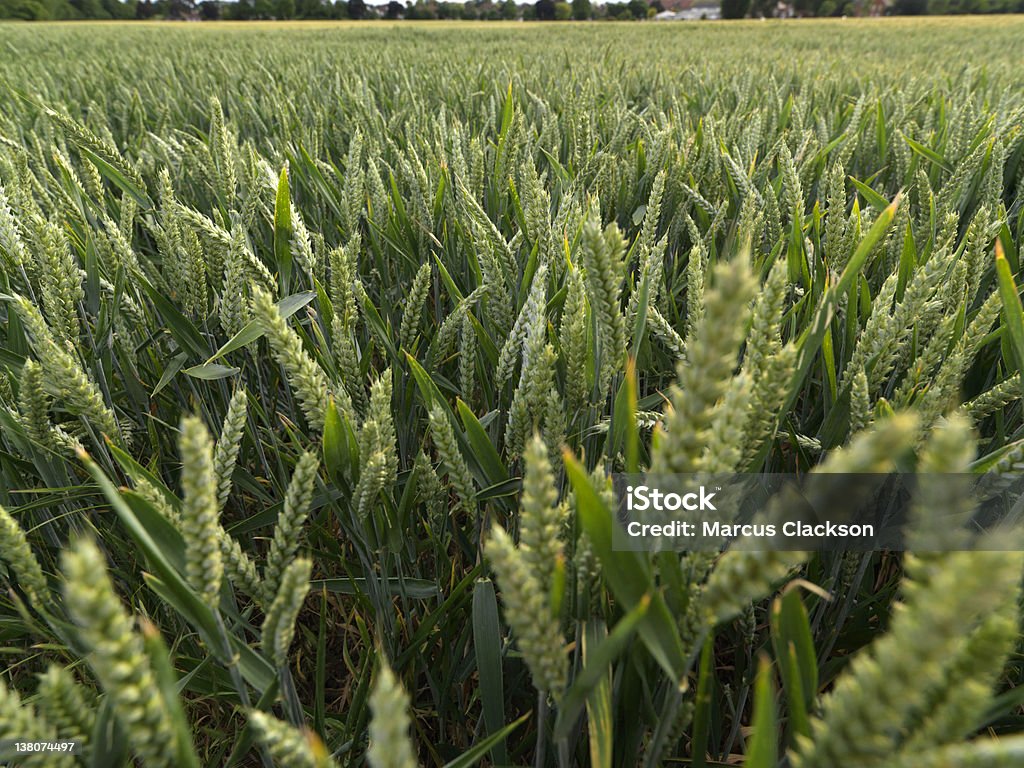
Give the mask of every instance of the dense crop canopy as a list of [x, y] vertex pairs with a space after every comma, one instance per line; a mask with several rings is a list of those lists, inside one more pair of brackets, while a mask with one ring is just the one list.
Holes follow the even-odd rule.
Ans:
[[[1019, 727], [1019, 672], [1003, 670], [1016, 638], [1021, 553], [958, 551], [945, 532], [917, 526], [916, 555], [748, 551], [643, 554], [614, 549], [610, 473], [849, 472], [1016, 473], [1024, 457], [1020, 370], [1024, 360], [1020, 249], [1024, 232], [1024, 75], [1015, 56], [1024, 25], [1008, 21], [838, 22], [808, 24], [504, 26], [0, 26], [0, 629], [7, 671], [0, 686], [0, 738], [83, 740], [82, 765], [352, 765], [657, 765], [672, 758], [818, 767], [1021, 765], [1024, 740], [975, 738], [980, 729]], [[924, 504], [960, 519], [970, 502], [950, 487], [926, 484]], [[814, 588], [769, 598], [781, 583], [799, 578]]]

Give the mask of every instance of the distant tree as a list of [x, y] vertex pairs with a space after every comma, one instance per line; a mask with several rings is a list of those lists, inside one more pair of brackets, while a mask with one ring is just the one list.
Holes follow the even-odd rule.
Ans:
[[723, 19], [740, 19], [745, 17], [750, 9], [750, 0], [722, 0], [721, 7], [721, 14]]
[[348, 0], [347, 9], [347, 14], [350, 19], [363, 19], [366, 15], [366, 5], [365, 0]]
[[519, 15], [517, 6], [514, 0], [505, 0], [501, 5], [501, 15], [504, 20], [515, 20]]
[[219, 0], [202, 0], [198, 7], [200, 18], [205, 21], [212, 21], [219, 20], [221, 13], [221, 6]]
[[572, 0], [572, 15], [575, 20], [587, 20], [591, 18], [593, 12], [590, 0]]
[[301, 19], [323, 19], [330, 18], [331, 12], [331, 8], [325, 4], [324, 0], [295, 0], [295, 17]]
[[296, 17], [296, 0], [274, 0], [274, 16], [278, 19], [291, 19]]
[[892, 8], [893, 13], [901, 15], [923, 15], [928, 13], [929, 0], [896, 0]]
[[628, 7], [630, 13], [634, 19], [643, 19], [647, 18], [648, 5], [647, 0], [630, 0]]
[[42, 3], [37, 0], [0, 0], [0, 19], [14, 19], [26, 21], [33, 21], [50, 19], [49, 9]]
[[[75, 17], [75, 11], [67, 0], [39, 0], [39, 4], [43, 6], [42, 12], [46, 14], [42, 19], [63, 20], [71, 19]], [[133, 5], [133, 12], [137, 12], [137, 8]], [[17, 5], [17, 2], [12, 5]]]
[[545, 21], [554, 20], [554, 0], [538, 0], [534, 5], [535, 16], [538, 20]]
[[100, 0], [70, 0], [70, 3], [79, 18], [88, 19], [103, 19], [110, 18], [102, 6]]
[[554, 7], [554, 16], [555, 20], [564, 21], [569, 20], [572, 16], [572, 10], [570, 5], [563, 0], [556, 0]]
[[629, 20], [632, 16], [629, 6], [625, 3], [608, 2], [605, 6], [605, 18], [609, 20]]
[[100, 0], [104, 15], [112, 19], [130, 19], [135, 18], [136, 4], [135, 0], [131, 2], [123, 2], [120, 0]]
[[168, 0], [166, 11], [167, 18], [177, 20], [190, 18], [196, 9], [193, 0]]
[[411, 20], [431, 20], [437, 18], [437, 10], [433, 3], [429, 0], [416, 0], [415, 4], [409, 3], [406, 10], [405, 18]]
[[395, 20], [399, 19], [405, 14], [405, 8], [401, 3], [396, 0], [390, 0], [386, 8], [385, 15], [385, 19]]

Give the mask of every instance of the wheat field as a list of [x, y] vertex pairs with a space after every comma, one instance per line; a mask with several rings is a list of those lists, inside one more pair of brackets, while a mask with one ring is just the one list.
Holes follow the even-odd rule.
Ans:
[[[0, 24], [0, 750], [16, 742], [77, 742], [78, 753], [5, 754], [17, 765], [92, 766], [677, 766], [961, 768], [1024, 765], [1020, 612], [1024, 541], [961, 548], [953, 532], [926, 524], [926, 512], [969, 515], [972, 498], [938, 479], [957, 474], [1010, 483], [1024, 464], [1021, 382], [1024, 348], [1020, 250], [1024, 233], [1024, 19], [937, 18], [680, 24]], [[780, 551], [726, 546], [722, 552], [625, 552], [612, 545], [617, 500], [607, 478], [614, 472], [857, 474], [928, 473], [907, 533], [913, 552]]]

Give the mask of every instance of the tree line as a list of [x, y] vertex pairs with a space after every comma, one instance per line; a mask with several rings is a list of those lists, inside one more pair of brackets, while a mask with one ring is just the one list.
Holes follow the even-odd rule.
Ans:
[[[445, 0], [391, 0], [385, 5], [372, 5], [362, 0], [190, 0], [0, 0], [0, 19], [45, 20], [101, 19], [116, 20], [168, 19], [172, 20], [367, 19], [375, 18], [421, 20], [444, 19], [488, 20], [634, 20], [650, 18], [664, 9], [660, 0], [629, 0], [599, 4], [586, 0], [538, 0], [533, 3], [517, 3], [512, 0], [470, 0], [464, 3]], [[1024, 0], [890, 0], [883, 12], [895, 15], [1001, 13], [1024, 12]], [[867, 15], [878, 0], [783, 0], [784, 14], [798, 16], [847, 16]], [[779, 14], [780, 0], [721, 0], [721, 14], [723, 18], [770, 17]]]
[[512, 0], [471, 0], [465, 3], [440, 0], [391, 1], [384, 5], [372, 5], [363, 0], [238, 0], [231, 2], [220, 0], [0, 0], [0, 19], [47, 20], [105, 19], [110, 20], [152, 19], [191, 20], [352, 19], [398, 19], [421, 20], [447, 19], [486, 20], [536, 20], [645, 19], [663, 10], [660, 0], [630, 0], [600, 4], [585, 0], [538, 0], [533, 3], [517, 3]]

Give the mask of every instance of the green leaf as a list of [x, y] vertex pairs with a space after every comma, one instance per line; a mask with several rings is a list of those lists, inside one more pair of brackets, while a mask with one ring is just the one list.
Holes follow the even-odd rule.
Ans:
[[1018, 371], [1024, 371], [1024, 312], [1009, 264], [1004, 254], [1000, 240], [996, 240], [996, 252], [995, 265], [999, 291], [1003, 307], [1003, 322], [1008, 331], [1015, 365]]
[[89, 743], [92, 768], [107, 768], [124, 765], [128, 757], [128, 743], [122, 728], [113, 710], [112, 702], [109, 696], [105, 696], [100, 701], [93, 731]]
[[186, 369], [182, 372], [191, 377], [203, 380], [218, 380], [232, 376], [240, 372], [239, 368], [226, 366], [219, 364], [214, 363], [210, 364], [203, 364]]
[[347, 418], [340, 413], [332, 396], [326, 411], [322, 442], [324, 465], [331, 477], [337, 481], [344, 479], [350, 487], [354, 486], [358, 474], [359, 460], [359, 452], [358, 441], [352, 427]]
[[712, 695], [714, 656], [713, 652], [714, 644], [714, 637], [709, 633], [703, 644], [699, 662], [697, 687], [695, 699], [692, 753], [693, 759], [691, 764], [692, 768], [705, 768], [707, 749], [709, 741], [710, 728], [713, 716], [712, 709]]
[[613, 546], [613, 530], [619, 523], [594, 489], [583, 467], [567, 450], [564, 457], [566, 471], [575, 491], [579, 518], [602, 565], [605, 579], [614, 594], [626, 610], [632, 609], [648, 596], [652, 603], [638, 627], [642, 641], [650, 653], [666, 672], [674, 683], [681, 685], [690, 665], [674, 620], [660, 592], [656, 591], [650, 566], [640, 553], [629, 551], [617, 551]]
[[628, 357], [625, 373], [615, 399], [604, 453], [608, 456], [615, 456], [621, 453], [625, 453], [627, 472], [638, 472], [639, 433], [636, 417], [637, 406], [636, 387], [636, 373], [635, 358]]
[[477, 492], [476, 497], [478, 501], [484, 501], [492, 499], [498, 499], [516, 495], [522, 490], [522, 483], [521, 478], [516, 477], [481, 489]]
[[288, 170], [286, 165], [280, 173], [275, 202], [274, 225], [274, 250], [280, 282], [280, 289], [282, 293], [287, 293], [290, 285], [292, 266], [291, 241], [294, 233], [294, 227], [291, 217], [291, 211]]
[[163, 390], [170, 382], [173, 378], [182, 368], [188, 357], [188, 352], [183, 352], [170, 360], [166, 366], [156, 386], [150, 396], [151, 398], [155, 398], [159, 392]]
[[[269, 662], [256, 652], [243, 640], [232, 634], [227, 636], [227, 645], [221, 649], [223, 644], [213, 639], [217, 646], [211, 646], [203, 631], [199, 631], [200, 635], [218, 658], [221, 663], [229, 667], [237, 665], [243, 679], [259, 692], [273, 691], [277, 681], [276, 672]], [[148, 587], [172, 608], [188, 619], [190, 607], [181, 598], [181, 592], [168, 587], [163, 581], [153, 574], [143, 573], [143, 580]]]
[[479, 421], [463, 400], [457, 399], [457, 409], [465, 430], [466, 438], [475, 458], [486, 476], [487, 485], [494, 485], [508, 480], [508, 472], [497, 450]]
[[[609, 663], [607, 672], [600, 675], [597, 684], [592, 687], [586, 699], [588, 730], [588, 741], [590, 749], [590, 764], [595, 768], [611, 768], [613, 760], [613, 736], [614, 730], [612, 688], [612, 672]], [[584, 666], [594, 663], [597, 649], [601, 647], [608, 634], [604, 621], [592, 620], [585, 623], [582, 634], [582, 657]], [[602, 666], [599, 660], [597, 666]]]
[[[265, 334], [259, 323], [255, 320], [250, 322], [239, 331], [212, 356], [206, 361], [207, 365], [229, 353], [241, 348], [261, 338]], [[287, 319], [311, 302], [317, 296], [316, 292], [309, 291], [291, 295], [277, 302], [276, 307], [282, 318]]]
[[641, 620], [645, 617], [651, 603], [650, 596], [645, 596], [618, 621], [610, 633], [605, 628], [601, 639], [597, 635], [601, 632], [593, 635], [585, 653], [583, 667], [577, 674], [571, 686], [560, 702], [554, 732], [555, 739], [565, 738], [570, 735], [583, 708], [597, 687], [601, 685], [611, 671], [611, 666], [629, 645]]
[[499, 139], [504, 138], [507, 134], [511, 126], [514, 114], [514, 105], [512, 87], [512, 82], [510, 81], [507, 88], [506, 97], [503, 105], [499, 135]]
[[319, 621], [317, 637], [314, 689], [314, 728], [319, 735], [326, 732], [326, 712], [327, 706], [326, 697], [328, 616], [331, 611], [326, 589], [320, 589], [320, 603], [318, 611]]
[[[79, 456], [105, 496], [130, 537], [135, 541], [155, 575], [145, 574], [146, 581], [195, 628], [206, 644], [221, 662], [230, 665], [239, 651], [239, 643], [252, 653], [248, 646], [236, 639], [226, 647], [218, 620], [211, 607], [199, 597], [172, 563], [174, 553], [157, 544], [159, 540], [169, 541], [160, 532], [163, 528], [152, 518], [145, 524], [101, 470], [82, 450]], [[249, 671], [254, 677], [245, 676], [250, 684], [263, 690], [274, 677], [268, 664], [265, 671], [270, 673], [269, 680], [251, 665]], [[243, 664], [242, 669], [246, 675], [246, 668]]]
[[900, 200], [898, 194], [891, 204], [879, 214], [869, 230], [861, 240], [837, 282], [825, 291], [811, 320], [798, 339], [797, 344], [799, 352], [798, 364], [791, 380], [786, 399], [779, 413], [787, 413], [802, 390], [802, 385], [821, 347], [840, 297], [847, 293], [850, 286], [860, 274], [871, 253], [890, 227]]
[[182, 314], [172, 302], [140, 275], [135, 278], [157, 309], [167, 329], [180, 346], [196, 357], [201, 359], [209, 353], [209, 346], [203, 336], [195, 327], [191, 321]]
[[499, 731], [478, 742], [472, 747], [457, 758], [446, 764], [443, 768], [472, 768], [497, 744], [502, 743], [524, 722], [533, 714], [528, 712]]
[[876, 105], [876, 142], [878, 150], [878, 156], [883, 163], [887, 155], [888, 144], [887, 127], [882, 101], [880, 99]]
[[771, 614], [772, 641], [790, 713], [790, 719], [795, 734], [810, 737], [810, 721], [808, 715], [818, 688], [818, 671], [816, 654], [807, 614], [798, 589], [789, 589], [773, 603]]
[[771, 666], [767, 658], [761, 657], [755, 685], [754, 700], [753, 733], [747, 744], [744, 768], [775, 768], [778, 760], [778, 738]]
[[178, 680], [171, 661], [168, 649], [155, 625], [144, 618], [141, 622], [141, 628], [145, 649], [149, 657], [157, 682], [157, 692], [164, 701], [165, 710], [169, 713], [175, 736], [175, 747], [174, 764], [183, 768], [199, 768], [200, 762], [192, 740], [191, 729], [178, 694]]
[[904, 135], [903, 137], [907, 144], [914, 152], [940, 167], [951, 174], [953, 171], [951, 164], [937, 152], [919, 143]]
[[327, 290], [318, 279], [313, 278], [314, 290], [316, 294], [318, 311], [321, 318], [321, 324], [323, 328], [330, 329], [333, 327], [334, 310], [333, 305], [328, 295]]
[[368, 295], [364, 294], [362, 300], [363, 317], [377, 339], [395, 362], [396, 365], [401, 363], [401, 357], [392, 339], [387, 326], [380, 314]]
[[423, 398], [424, 404], [428, 411], [436, 404], [440, 405], [454, 424], [454, 415], [434, 381], [426, 371], [412, 355], [407, 352], [406, 358]]
[[636, 309], [636, 314], [632, 331], [632, 342], [630, 350], [630, 356], [635, 358], [638, 354], [641, 345], [645, 336], [650, 294], [650, 276], [645, 272], [639, 288], [639, 296]]
[[[488, 734], [500, 733], [505, 721], [503, 676], [501, 654], [501, 635], [497, 604], [493, 583], [488, 579], [479, 579], [474, 586], [472, 617], [474, 650], [485, 726]], [[497, 765], [508, 764], [508, 756], [504, 741], [495, 744], [491, 751], [491, 760]]]
[[[373, 580], [378, 588], [382, 588], [384, 593], [391, 596], [401, 596], [416, 600], [429, 600], [440, 596], [440, 590], [434, 582], [424, 579], [389, 577]], [[364, 595], [369, 593], [370, 586], [367, 579], [363, 577], [340, 577], [315, 580], [310, 581], [311, 591], [323, 589], [331, 593], [349, 595]]]
[[870, 187], [852, 176], [849, 176], [850, 181], [872, 207], [879, 211], [883, 211], [889, 206], [890, 202]]
[[93, 163], [101, 175], [105, 177], [135, 200], [143, 211], [154, 208], [153, 202], [145, 189], [138, 186], [116, 167], [110, 164], [84, 146], [76, 143], [83, 156]]
[[452, 301], [457, 306], [465, 298], [457, 286], [441, 259], [434, 253], [433, 257], [443, 284], [446, 288]]

